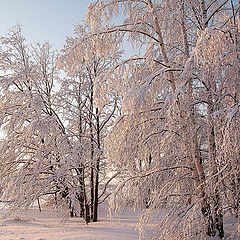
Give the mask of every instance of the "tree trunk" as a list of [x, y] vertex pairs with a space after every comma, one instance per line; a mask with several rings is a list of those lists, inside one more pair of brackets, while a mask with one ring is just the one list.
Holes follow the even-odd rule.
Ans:
[[94, 211], [94, 142], [93, 125], [93, 89], [93, 80], [90, 78], [91, 83], [90, 88], [90, 104], [89, 121], [90, 134], [91, 148], [91, 162], [90, 179], [90, 191], [91, 197], [90, 210], [90, 218], [93, 219]]
[[93, 166], [91, 166], [90, 173], [90, 190], [91, 196], [90, 211], [91, 209], [90, 214], [90, 218], [93, 219], [94, 211], [94, 171]]
[[[205, 220], [207, 227], [207, 235], [211, 236], [215, 236], [215, 231], [214, 222], [212, 214], [211, 207], [206, 191], [205, 174], [204, 172], [200, 154], [197, 136], [196, 116], [194, 106], [190, 106], [189, 118], [188, 122], [189, 126], [190, 138], [190, 144], [192, 151], [192, 157], [191, 166], [193, 170], [192, 173], [194, 181], [194, 186], [201, 203], [201, 210]], [[190, 54], [188, 41], [186, 29], [185, 24], [185, 6], [183, 0], [182, 7], [182, 16], [181, 23], [183, 43], [185, 52], [185, 57], [186, 61], [189, 60]], [[194, 94], [192, 84], [192, 79], [189, 79], [188, 86], [188, 97], [191, 105], [194, 101]], [[202, 10], [204, 11], [203, 21], [205, 21], [206, 13], [205, 8], [204, 1], [201, 1]]]
[[84, 170], [82, 165], [81, 168], [78, 168], [79, 182], [80, 188], [80, 192], [77, 197], [78, 197], [78, 199], [80, 206], [80, 217], [82, 217], [83, 219], [84, 215]]
[[90, 210], [89, 206], [86, 192], [85, 187], [85, 183], [82, 184], [84, 184], [83, 187], [84, 193], [83, 191], [84, 197], [84, 219], [87, 225], [90, 221]]
[[217, 173], [218, 172], [216, 160], [216, 151], [215, 134], [213, 118], [213, 104], [212, 93], [210, 92], [211, 86], [209, 80], [208, 82], [206, 91], [207, 101], [208, 99], [207, 114], [207, 126], [208, 144], [209, 160], [210, 170], [211, 176], [214, 176], [213, 181], [213, 185], [211, 189], [213, 197], [213, 205], [214, 203], [213, 210], [214, 224], [219, 233], [219, 235], [222, 239], [224, 237], [223, 222], [223, 215], [220, 196], [219, 187], [217, 186], [218, 182], [218, 178]]
[[84, 219], [87, 225], [90, 221], [90, 211], [89, 206], [86, 202], [84, 209]]
[[43, 211], [41, 210], [40, 199], [39, 198], [37, 199], [39, 210], [39, 212]]
[[[162, 31], [161, 31], [157, 15], [156, 10], [155, 10], [151, 0], [149, 0], [148, 3], [153, 15], [154, 20], [155, 30], [158, 36], [159, 46], [160, 44], [160, 49], [164, 64], [170, 67], [169, 65], [169, 61], [165, 47], [164, 41], [163, 40]], [[174, 77], [173, 72], [174, 71], [168, 71], [168, 75], [171, 87], [172, 93], [174, 94], [176, 90], [176, 86]]]
[[[99, 154], [96, 164], [96, 169], [95, 180], [94, 197], [94, 209], [93, 218], [93, 222], [96, 222], [98, 219], [98, 196], [99, 182], [99, 178], [100, 160], [100, 156]], [[96, 108], [97, 132], [97, 141], [98, 149], [99, 151], [101, 147], [100, 138], [100, 126], [99, 117], [98, 108]]]

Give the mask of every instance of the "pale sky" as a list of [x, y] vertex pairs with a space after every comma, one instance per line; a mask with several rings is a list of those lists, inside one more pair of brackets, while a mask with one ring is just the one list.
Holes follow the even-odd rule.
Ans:
[[64, 43], [67, 35], [68, 36], [73, 34], [74, 29], [73, 25], [78, 23], [82, 23], [85, 18], [86, 13], [87, 9], [89, 3], [95, 0], [0, 0], [1, 11], [0, 16], [0, 35], [5, 35], [8, 29], [19, 23], [19, 24], [23, 25], [23, 32], [24, 36], [28, 42], [32, 42], [37, 41], [41, 42], [48, 41], [53, 44], [54, 47], [60, 49]]

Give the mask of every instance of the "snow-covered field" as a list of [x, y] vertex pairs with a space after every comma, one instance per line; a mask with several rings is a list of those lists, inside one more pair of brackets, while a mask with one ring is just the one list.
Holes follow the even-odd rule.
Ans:
[[[8, 217], [0, 219], [0, 239], [3, 240], [76, 240], [134, 240], [138, 239], [138, 232], [135, 228], [137, 223], [137, 214], [130, 211], [125, 212], [112, 220], [108, 217], [106, 208], [102, 207], [100, 211], [99, 221], [95, 223], [91, 223], [87, 226], [81, 218], [69, 218], [68, 216], [64, 216], [63, 212], [57, 212], [47, 208], [43, 208], [41, 214], [37, 208], [32, 208], [27, 211], [22, 211], [15, 213]], [[3, 216], [6, 210], [1, 210], [1, 215]]]
[[[137, 240], [139, 235], [136, 227], [138, 220], [138, 213], [128, 210], [125, 211], [112, 219], [107, 215], [107, 206], [100, 206], [99, 221], [95, 223], [85, 224], [84, 220], [80, 218], [69, 218], [69, 216], [64, 215], [66, 211], [56, 211], [49, 208], [43, 208], [41, 213], [36, 206], [31, 208], [27, 211], [18, 211], [6, 217], [6, 210], [2, 209], [0, 211], [0, 240]], [[230, 217], [225, 219], [225, 223], [224, 227], [226, 237], [223, 239], [240, 239], [238, 234], [231, 238], [232, 232], [236, 232], [237, 219]], [[148, 228], [148, 236], [153, 233], [153, 228]], [[213, 238], [209, 238], [209, 240], [214, 240], [219, 239], [217, 236]]]

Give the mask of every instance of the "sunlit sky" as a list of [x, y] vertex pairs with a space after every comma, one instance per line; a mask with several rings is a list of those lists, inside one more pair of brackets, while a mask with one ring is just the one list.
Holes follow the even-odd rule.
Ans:
[[23, 25], [23, 34], [28, 42], [40, 41], [38, 42], [48, 41], [52, 43], [55, 48], [61, 48], [65, 41], [66, 37], [72, 35], [74, 30], [74, 24], [81, 23], [84, 21], [87, 9], [89, 3], [93, 2], [93, 0], [0, 0], [1, 11], [0, 18], [0, 35], [5, 35], [8, 29], [12, 27], [17, 24]]

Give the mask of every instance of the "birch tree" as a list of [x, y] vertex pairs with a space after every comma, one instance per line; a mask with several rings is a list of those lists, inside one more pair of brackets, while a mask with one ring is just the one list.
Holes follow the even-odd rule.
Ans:
[[1, 36], [1, 128], [4, 132], [5, 136], [1, 143], [1, 184], [3, 192], [3, 198], [12, 200], [18, 206], [27, 206], [42, 195], [48, 194], [54, 191], [55, 184], [57, 180], [55, 175], [57, 171], [61, 171], [59, 167], [61, 163], [60, 155], [63, 158], [65, 149], [60, 147], [66, 140], [63, 136], [63, 127], [57, 116], [54, 112], [54, 99], [53, 88], [55, 83], [58, 79], [56, 68], [56, 54], [52, 51], [48, 43], [38, 45], [31, 49], [26, 43], [22, 33], [21, 28], [18, 26], [11, 30], [6, 38]]
[[[105, 100], [104, 104], [98, 103], [97, 98], [98, 92], [95, 91], [97, 85], [106, 86], [106, 79], [100, 77], [107, 71], [119, 57], [120, 52], [117, 49], [117, 44], [112, 37], [98, 37], [92, 38], [88, 37], [88, 26], [77, 25], [75, 28], [75, 38], [68, 38], [59, 63], [59, 67], [67, 73], [70, 79], [66, 79], [62, 86], [60, 93], [60, 102], [64, 103], [62, 106], [65, 120], [69, 122], [67, 130], [72, 137], [74, 141], [85, 144], [88, 148], [87, 152], [82, 154], [84, 161], [81, 169], [82, 179], [84, 188], [81, 190], [87, 193], [81, 200], [86, 202], [90, 209], [90, 219], [95, 222], [98, 218], [98, 206], [101, 201], [100, 196], [102, 199], [106, 197], [104, 184], [101, 184], [102, 189], [100, 193], [100, 182], [105, 179], [105, 183], [109, 183], [104, 175], [106, 172], [104, 165], [104, 155], [103, 140], [115, 114], [117, 103], [117, 99], [115, 95], [111, 94], [105, 95]], [[100, 48], [105, 40], [111, 44], [111, 48], [106, 50]], [[85, 184], [89, 181], [89, 185]]]
[[[122, 24], [96, 31], [101, 35], [117, 32], [120, 36], [128, 34], [129, 41], [136, 47], [144, 46], [146, 50], [143, 56], [136, 56], [121, 62], [114, 70], [115, 76], [121, 76], [119, 84], [114, 77], [111, 82], [117, 89], [121, 88], [122, 104], [122, 115], [112, 131], [108, 146], [109, 158], [123, 170], [125, 178], [118, 188], [120, 194], [116, 193], [119, 202], [123, 202], [125, 192], [128, 196], [130, 187], [132, 194], [138, 197], [135, 203], [144, 202], [146, 195], [142, 196], [141, 192], [144, 188], [150, 195], [151, 206], [141, 220], [147, 220], [161, 203], [167, 204], [164, 208], [170, 212], [162, 223], [159, 234], [164, 239], [179, 238], [179, 234], [186, 238], [214, 236], [217, 230], [221, 239], [223, 235], [223, 205], [227, 204], [222, 197], [226, 190], [220, 189], [223, 183], [222, 172], [222, 162], [218, 157], [224, 153], [218, 148], [219, 140], [223, 134], [219, 133], [220, 138], [216, 139], [217, 126], [224, 128], [223, 120], [216, 126], [215, 112], [221, 110], [216, 106], [222, 97], [221, 86], [227, 78], [235, 87], [229, 88], [229, 93], [237, 87], [237, 77], [232, 78], [231, 74], [225, 75], [230, 63], [233, 73], [239, 72], [235, 68], [239, 63], [237, 59], [238, 44], [236, 40], [230, 39], [232, 35], [236, 36], [238, 30], [231, 28], [231, 18], [235, 19], [236, 8], [232, 7], [233, 12], [229, 12], [230, 3], [226, 1], [214, 2], [201, 1], [197, 2], [187, 1], [162, 2], [156, 1], [99, 1], [89, 6], [88, 19], [94, 32], [101, 21], [107, 21], [122, 11], [125, 17]], [[226, 54], [226, 62], [222, 61], [225, 55], [226, 47], [235, 52], [234, 57], [230, 59], [231, 54]], [[177, 179], [173, 184], [167, 177]], [[151, 184], [155, 178], [157, 184]], [[236, 107], [234, 116], [238, 112]], [[231, 104], [235, 104], [234, 98]]]
[[72, 212], [73, 210], [72, 202], [76, 197], [79, 186], [72, 169], [76, 161], [75, 157], [80, 151], [76, 147], [67, 134], [57, 100], [57, 87], [60, 83], [59, 71], [57, 69], [58, 56], [56, 52], [52, 50], [49, 43], [39, 44], [32, 46], [28, 46], [22, 34], [21, 27], [17, 26], [11, 30], [6, 37], [1, 37], [1, 128], [6, 136], [1, 141], [1, 178], [2, 200], [11, 201], [14, 208], [19, 208], [28, 207], [42, 196], [56, 196], [56, 199], [61, 199], [60, 205], [68, 205]]
[[[2, 200], [11, 201], [15, 208], [27, 207], [43, 196], [55, 196], [56, 205], [68, 206], [71, 217], [77, 215], [84, 218], [87, 223], [91, 220], [98, 221], [98, 205], [108, 197], [107, 186], [112, 178], [109, 174], [108, 178], [104, 161], [103, 146], [102, 140], [106, 135], [117, 107], [117, 99], [114, 93], [105, 96], [106, 103], [101, 104], [96, 101], [96, 85], [107, 86], [107, 80], [100, 78], [120, 55], [113, 37], [102, 37], [92, 40], [86, 40], [86, 29], [79, 25], [76, 29], [76, 37], [68, 39], [60, 59], [56, 51], [52, 51], [49, 43], [39, 44], [29, 46], [23, 37], [21, 27], [17, 26], [11, 30], [7, 36], [1, 38], [1, 50], [0, 54], [1, 60], [1, 129], [5, 135], [1, 142], [1, 178]], [[112, 42], [112, 47], [106, 51], [96, 51], [106, 39]], [[59, 67], [69, 75], [66, 77], [60, 76]]]

